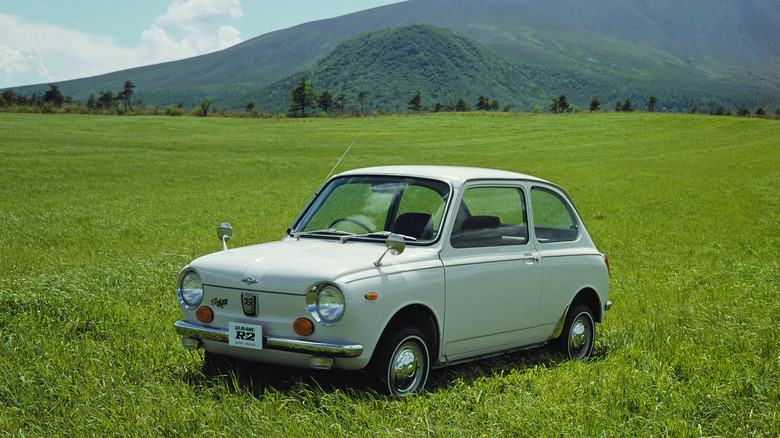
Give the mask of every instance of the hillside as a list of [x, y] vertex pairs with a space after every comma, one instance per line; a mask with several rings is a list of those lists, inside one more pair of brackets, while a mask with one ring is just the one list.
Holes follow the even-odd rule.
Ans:
[[[390, 111], [405, 111], [409, 99], [419, 90], [425, 90], [423, 104], [433, 108], [436, 102], [446, 105], [456, 103], [461, 97], [473, 107], [481, 94], [496, 100], [503, 106], [526, 108], [546, 98], [545, 92], [529, 80], [520, 69], [472, 40], [449, 29], [430, 25], [410, 25], [397, 28], [366, 32], [344, 41], [305, 72], [317, 92], [328, 90], [335, 95], [342, 93], [350, 97], [347, 104], [356, 104], [356, 96], [362, 91], [368, 94], [366, 111], [381, 108]], [[300, 76], [294, 76], [270, 86], [248, 97], [260, 107], [273, 112], [282, 112], [289, 106], [290, 90]]]
[[[80, 101], [102, 90], [118, 90], [127, 79], [137, 84], [136, 97], [149, 104], [172, 105], [182, 102], [192, 106], [204, 99], [212, 99], [215, 106], [243, 107], [258, 90], [305, 71], [344, 40], [368, 31], [419, 23], [446, 27], [471, 38], [515, 66], [550, 97], [564, 92], [576, 106], [586, 107], [592, 97], [598, 97], [607, 105], [630, 96], [638, 103], [652, 93], [659, 97], [661, 110], [685, 111], [695, 105], [704, 108], [717, 104], [780, 107], [780, 35], [775, 24], [780, 22], [780, 11], [775, 0], [661, 0], [650, 2], [635, 0], [556, 0], [413, 0], [327, 20], [318, 21], [263, 35], [222, 51], [190, 59], [128, 70], [101, 76], [59, 83], [61, 90]], [[435, 79], [428, 86], [420, 86], [424, 94], [437, 94]], [[28, 93], [47, 89], [46, 84], [18, 89]], [[405, 87], [403, 81], [388, 86]], [[361, 85], [353, 84], [346, 88], [360, 89]], [[545, 105], [548, 98], [534, 104]]]

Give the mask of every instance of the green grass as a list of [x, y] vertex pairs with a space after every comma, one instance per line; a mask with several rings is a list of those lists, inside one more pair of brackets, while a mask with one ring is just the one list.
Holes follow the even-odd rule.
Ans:
[[416, 436], [770, 436], [780, 435], [780, 208], [780, 125], [775, 121], [727, 117], [635, 113], [556, 116], [443, 115], [374, 118], [337, 170], [380, 164], [438, 164], [492, 167], [532, 174], [560, 184], [572, 195], [598, 248], [609, 255], [612, 266], [610, 297], [615, 305], [597, 331], [595, 357], [586, 363], [563, 362], [540, 349], [433, 371], [427, 393], [405, 400], [390, 400], [367, 389], [360, 374], [299, 371], [237, 363], [226, 367], [204, 367], [201, 356], [183, 349], [171, 325], [180, 315], [173, 284], [179, 269], [194, 257], [220, 249], [215, 230], [218, 222], [230, 221], [236, 231], [231, 247], [278, 239], [368, 119], [265, 120], [201, 118], [52, 116], [0, 114], [0, 376], [0, 435], [267, 436], [407, 435]]

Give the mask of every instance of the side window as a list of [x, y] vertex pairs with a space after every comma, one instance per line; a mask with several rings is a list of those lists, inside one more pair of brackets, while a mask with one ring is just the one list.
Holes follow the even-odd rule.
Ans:
[[477, 187], [465, 190], [461, 202], [451, 238], [451, 245], [456, 248], [478, 247], [523, 244], [528, 242], [527, 218], [524, 195], [521, 189], [513, 187]]
[[569, 241], [576, 240], [578, 235], [577, 224], [574, 214], [569, 208], [565, 201], [557, 194], [551, 191], [537, 187], [531, 189], [531, 199], [533, 215], [534, 230], [538, 241], [543, 243]]

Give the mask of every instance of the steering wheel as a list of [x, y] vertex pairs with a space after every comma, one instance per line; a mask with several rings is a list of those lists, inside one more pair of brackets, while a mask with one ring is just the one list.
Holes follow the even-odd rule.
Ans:
[[341, 218], [334, 221], [330, 224], [328, 228], [332, 228], [335, 224], [342, 222], [349, 222], [357, 225], [361, 227], [367, 231], [368, 233], [372, 233], [373, 232], [369, 227], [364, 224], [363, 223], [351, 218], [348, 218], [344, 217], [346, 218]]

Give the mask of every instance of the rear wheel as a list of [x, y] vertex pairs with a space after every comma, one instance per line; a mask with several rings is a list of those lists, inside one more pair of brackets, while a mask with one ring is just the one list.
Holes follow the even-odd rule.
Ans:
[[416, 327], [406, 327], [388, 336], [386, 341], [382, 343], [372, 370], [379, 390], [395, 397], [404, 397], [421, 390], [426, 383], [430, 368], [429, 351], [425, 335]]
[[576, 360], [580, 360], [589, 358], [592, 352], [595, 334], [594, 327], [594, 321], [591, 309], [587, 306], [582, 304], [576, 306], [568, 313], [562, 334], [555, 341], [556, 350], [570, 358]]

